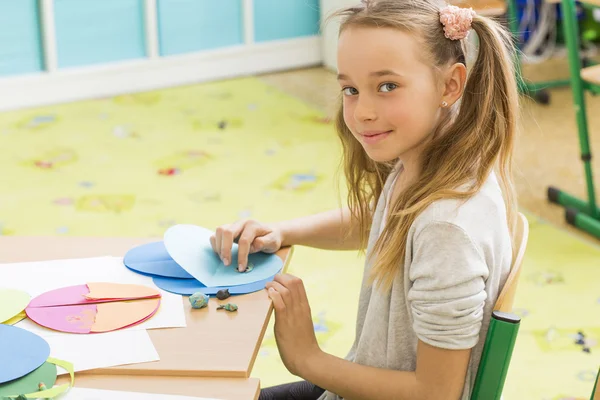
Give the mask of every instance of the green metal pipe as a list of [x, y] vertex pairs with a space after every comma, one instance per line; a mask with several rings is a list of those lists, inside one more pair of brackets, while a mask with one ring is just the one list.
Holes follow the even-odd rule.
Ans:
[[562, 0], [563, 22], [565, 40], [567, 45], [571, 83], [575, 111], [578, 128], [580, 146], [582, 159], [584, 164], [590, 215], [594, 217], [599, 216], [596, 204], [592, 170], [591, 165], [591, 160], [586, 112], [586, 108], [584, 96], [584, 86], [580, 76], [581, 64], [579, 53], [578, 31], [574, 0]]

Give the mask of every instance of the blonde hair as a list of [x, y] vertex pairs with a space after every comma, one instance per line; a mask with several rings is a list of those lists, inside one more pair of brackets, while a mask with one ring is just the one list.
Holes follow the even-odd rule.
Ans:
[[[434, 202], [443, 199], [467, 200], [477, 192], [494, 169], [498, 175], [505, 203], [509, 229], [514, 232], [517, 213], [516, 195], [512, 179], [512, 157], [518, 111], [518, 91], [513, 64], [514, 48], [510, 35], [499, 23], [478, 15], [473, 18], [472, 28], [478, 37], [478, 52], [476, 60], [470, 69], [461, 101], [450, 108], [433, 132], [432, 138], [422, 153], [421, 175], [390, 205], [389, 216], [384, 230], [373, 247], [371, 255], [376, 255], [369, 280], [370, 284], [376, 283], [382, 290], [389, 291], [404, 262], [408, 232], [418, 215]], [[446, 4], [438, 0], [379, 0], [375, 1], [363, 1], [363, 5], [342, 10], [332, 15], [344, 17], [340, 27], [340, 34], [350, 26], [391, 27], [413, 35], [421, 43], [425, 59], [431, 62], [433, 68], [438, 71], [455, 63], [466, 63], [466, 45], [463, 40], [450, 40], [445, 37], [439, 13]], [[391, 163], [378, 163], [370, 159], [344, 122], [343, 105], [340, 104], [335, 124], [343, 147], [343, 167], [349, 192], [347, 200], [353, 216], [358, 221], [362, 249], [366, 249], [373, 216], [372, 209], [381, 196], [384, 184], [393, 167]]]

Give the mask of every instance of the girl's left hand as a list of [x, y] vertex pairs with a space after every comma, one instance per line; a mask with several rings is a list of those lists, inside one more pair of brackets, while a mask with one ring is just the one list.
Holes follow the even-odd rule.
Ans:
[[275, 308], [275, 336], [279, 352], [286, 367], [293, 375], [302, 376], [305, 366], [309, 364], [313, 358], [321, 352], [315, 335], [309, 303], [302, 280], [289, 274], [277, 274], [272, 282], [267, 283], [266, 288]]

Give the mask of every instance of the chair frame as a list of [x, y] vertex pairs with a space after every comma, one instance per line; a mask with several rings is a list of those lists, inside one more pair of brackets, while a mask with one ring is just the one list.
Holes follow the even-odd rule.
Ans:
[[525, 252], [527, 247], [529, 232], [529, 225], [525, 216], [519, 212], [516, 236], [518, 247], [509, 276], [495, 304], [487, 334], [482, 355], [470, 400], [497, 400], [501, 397], [509, 366], [520, 325], [520, 317], [512, 313], [512, 309]]
[[[581, 156], [584, 166], [587, 194], [587, 200], [583, 200], [552, 186], [548, 188], [547, 196], [549, 201], [565, 207], [565, 218], [568, 223], [600, 239], [600, 210], [597, 206], [592, 169], [585, 98], [583, 94], [587, 91], [596, 94], [600, 94], [600, 85], [584, 81], [582, 74], [582, 63], [579, 52], [580, 45], [579, 30], [574, 0], [561, 0], [564, 19], [564, 34], [567, 46], [572, 91], [574, 108], [577, 124]], [[586, 0], [582, 2], [596, 6], [600, 5], [598, 1]]]

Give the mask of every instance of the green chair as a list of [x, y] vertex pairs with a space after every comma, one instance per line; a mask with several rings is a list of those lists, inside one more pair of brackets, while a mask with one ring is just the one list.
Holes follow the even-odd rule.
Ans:
[[[580, 46], [579, 30], [574, 0], [562, 0], [564, 34], [568, 53], [571, 85], [580, 145], [581, 156], [584, 166], [587, 190], [587, 200], [582, 200], [555, 187], [549, 187], [547, 194], [549, 201], [562, 205], [565, 209], [565, 215], [568, 223], [599, 238], [600, 238], [600, 212], [596, 203], [589, 141], [585, 99], [584, 95], [586, 91], [596, 94], [600, 93], [600, 65], [583, 68], [579, 52]], [[588, 4], [600, 7], [600, 0], [583, 0]]]
[[528, 239], [529, 227], [526, 217], [519, 213], [515, 241], [517, 248], [509, 276], [496, 302], [490, 323], [472, 394], [470, 400], [496, 400], [501, 398], [504, 385], [520, 324], [520, 317], [511, 313]]

